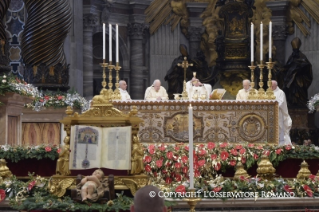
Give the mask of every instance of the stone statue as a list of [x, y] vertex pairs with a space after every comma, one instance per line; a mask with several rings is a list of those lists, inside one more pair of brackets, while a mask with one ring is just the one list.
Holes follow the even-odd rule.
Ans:
[[285, 66], [285, 72], [283, 88], [287, 98], [288, 107], [306, 108], [307, 103], [308, 99], [308, 89], [311, 84], [313, 79], [312, 66], [305, 55], [299, 50], [301, 43], [300, 39], [296, 37], [292, 40], [291, 44], [293, 49], [293, 52], [289, 58]]
[[65, 176], [70, 174], [69, 165], [70, 146], [70, 137], [68, 136], [66, 136], [64, 140], [64, 144], [65, 144], [62, 148], [60, 153], [59, 154], [59, 159], [57, 160], [56, 173], [58, 175], [63, 175]]
[[133, 149], [131, 155], [132, 164], [131, 169], [131, 174], [139, 174], [143, 172], [144, 171], [144, 167], [143, 162], [144, 152], [140, 145], [139, 140], [138, 142], [138, 138], [135, 134], [133, 137]]

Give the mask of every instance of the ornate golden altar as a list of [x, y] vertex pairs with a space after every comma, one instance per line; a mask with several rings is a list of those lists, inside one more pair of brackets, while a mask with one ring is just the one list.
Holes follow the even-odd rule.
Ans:
[[137, 116], [143, 120], [139, 127], [138, 135], [141, 142], [163, 142], [167, 143], [178, 142], [188, 142], [188, 106], [191, 104], [193, 108], [194, 132], [194, 142], [206, 142], [210, 141], [217, 142], [222, 142], [241, 143], [246, 142], [268, 144], [278, 144], [279, 139], [278, 118], [278, 105], [277, 101], [270, 100], [250, 101], [215, 100], [199, 101], [152, 101], [136, 100], [134, 101], [113, 101], [114, 107], [125, 113], [129, 113], [133, 105], [137, 107], [138, 112]]

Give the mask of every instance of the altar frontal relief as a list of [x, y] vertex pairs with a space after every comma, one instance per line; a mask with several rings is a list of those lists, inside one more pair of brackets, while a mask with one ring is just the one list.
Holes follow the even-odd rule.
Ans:
[[[176, 101], [154, 102], [134, 101], [123, 103], [115, 102], [114, 106], [124, 112], [128, 113], [132, 105], [136, 105], [138, 109], [138, 115], [144, 122], [140, 124], [139, 130], [138, 134], [141, 142], [188, 142], [188, 128], [189, 124], [193, 124], [193, 128], [194, 142], [206, 142], [210, 141], [217, 142], [243, 143], [245, 142], [267, 144], [278, 144], [278, 103], [275, 101], [228, 101], [221, 100], [217, 101]], [[188, 115], [187, 108], [190, 103], [193, 107], [193, 123], [188, 123]]]
[[106, 128], [80, 125], [76, 125], [71, 127], [71, 143], [70, 147], [72, 151], [70, 155], [70, 159], [69, 164], [70, 169], [82, 169], [101, 168], [105, 168], [121, 170], [130, 170], [131, 168], [130, 158], [131, 154], [131, 127], [114, 127]]

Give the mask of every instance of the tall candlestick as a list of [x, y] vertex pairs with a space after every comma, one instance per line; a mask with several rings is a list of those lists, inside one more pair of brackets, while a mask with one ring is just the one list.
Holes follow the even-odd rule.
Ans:
[[254, 60], [254, 25], [255, 24], [251, 23], [251, 62], [255, 61]]
[[103, 62], [105, 62], [105, 23], [103, 23]]
[[190, 103], [188, 110], [189, 109], [189, 143], [189, 173], [190, 185], [189, 189], [194, 189], [194, 170], [193, 165], [194, 167], [193, 150], [193, 109]]
[[116, 61], [118, 64], [119, 60], [119, 47], [118, 32], [118, 24], [116, 24]]
[[109, 60], [111, 63], [112, 59], [112, 26], [113, 25], [109, 24]]
[[263, 59], [263, 24], [261, 21], [260, 28], [260, 61], [264, 60]]
[[269, 27], [269, 58], [272, 58], [272, 23], [270, 20]]

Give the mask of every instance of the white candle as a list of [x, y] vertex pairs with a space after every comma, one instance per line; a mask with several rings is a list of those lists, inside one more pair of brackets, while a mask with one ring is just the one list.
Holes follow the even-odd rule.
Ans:
[[103, 23], [103, 61], [105, 61], [105, 23]]
[[189, 171], [190, 187], [188, 188], [193, 189], [194, 187], [194, 168], [193, 149], [193, 109], [190, 103], [188, 110], [189, 109], [189, 143]]
[[269, 27], [269, 58], [272, 58], [272, 23], [270, 20]]
[[112, 26], [113, 25], [109, 24], [109, 60], [111, 63], [112, 59]]
[[251, 23], [251, 62], [255, 61], [254, 60], [254, 25], [255, 24]]
[[260, 28], [260, 61], [264, 60], [263, 59], [263, 24], [261, 21]]
[[116, 61], [118, 64], [119, 60], [119, 47], [118, 32], [118, 24], [116, 24]]

